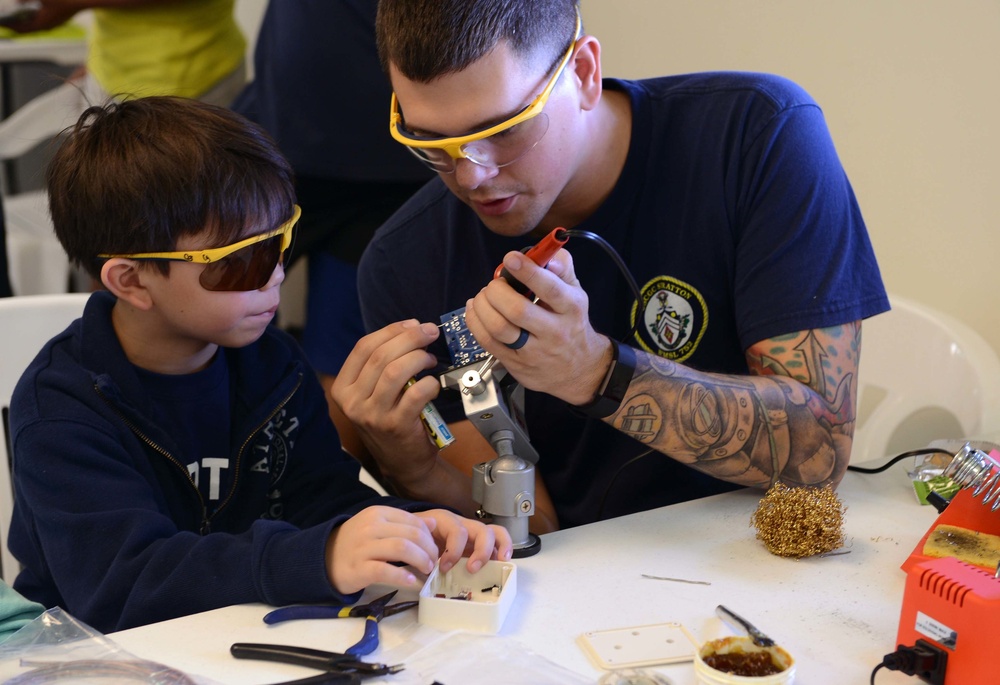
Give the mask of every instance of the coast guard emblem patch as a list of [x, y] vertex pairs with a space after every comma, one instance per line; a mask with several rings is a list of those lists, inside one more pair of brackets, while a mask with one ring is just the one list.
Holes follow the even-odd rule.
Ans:
[[660, 276], [649, 281], [641, 289], [641, 301], [632, 307], [632, 325], [639, 316], [640, 320], [636, 336], [642, 348], [647, 351], [677, 362], [685, 361], [696, 349], [707, 327], [708, 321], [707, 305], [699, 292], [690, 285], [672, 277]]

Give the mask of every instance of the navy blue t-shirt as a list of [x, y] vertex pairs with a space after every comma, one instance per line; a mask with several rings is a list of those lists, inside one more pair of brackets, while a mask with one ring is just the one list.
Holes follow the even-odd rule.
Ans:
[[194, 373], [174, 375], [161, 374], [135, 367], [135, 371], [151, 403], [153, 414], [162, 425], [185, 427], [171, 435], [177, 451], [170, 456], [185, 467], [200, 493], [207, 512], [212, 514], [229, 491], [235, 476], [231, 459], [231, 422], [229, 368], [225, 358], [225, 350], [220, 348], [210, 364], [204, 369]]
[[[622, 174], [607, 200], [577, 229], [595, 232], [609, 242], [626, 262], [643, 295], [638, 305], [610, 257], [595, 243], [576, 237], [568, 243], [577, 274], [590, 299], [590, 317], [595, 330], [621, 340], [641, 317], [632, 345], [707, 372], [747, 374], [744, 350], [757, 342], [783, 334], [860, 320], [890, 308], [860, 210], [817, 104], [800, 86], [778, 76], [744, 73], [706, 73], [633, 81], [605, 80], [604, 87], [625, 92], [631, 100], [633, 125], [629, 152]], [[438, 179], [419, 192], [380, 229], [367, 250], [360, 266], [359, 287], [367, 329], [374, 330], [406, 317], [438, 323], [440, 315], [460, 307], [488, 282], [505, 253], [532, 244], [528, 238], [509, 239], [492, 234]], [[538, 465], [564, 527], [705, 496], [735, 488], [655, 452], [632, 462], [648, 448], [602, 422], [582, 418], [561, 401], [542, 393], [526, 392], [527, 428], [540, 457]], [[462, 417], [461, 402], [441, 398], [437, 404], [449, 420]], [[430, 348], [445, 368], [451, 361], [441, 340]]]

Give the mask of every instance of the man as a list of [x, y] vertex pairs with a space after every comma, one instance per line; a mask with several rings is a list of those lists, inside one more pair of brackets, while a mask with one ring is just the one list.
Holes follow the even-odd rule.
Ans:
[[[391, 484], [409, 496], [432, 497], [471, 513], [469, 469], [494, 455], [466, 420], [451, 424], [457, 442], [439, 454], [422, 435], [418, 410], [438, 393], [436, 378], [424, 378], [403, 392], [408, 378], [449, 360], [434, 324], [440, 315], [466, 305], [471, 334], [527, 389], [526, 414], [531, 441], [541, 455], [535, 531], [570, 526], [746, 486], [838, 484], [847, 466], [852, 440], [862, 319], [889, 308], [863, 220], [817, 105], [800, 87], [776, 76], [734, 73], [701, 74], [635, 81], [602, 80], [599, 41], [582, 33], [574, 0], [381, 0], [377, 25], [380, 53], [394, 87], [391, 134], [440, 174], [380, 229], [361, 262], [359, 287], [369, 335], [357, 345], [332, 390]], [[583, 241], [572, 241], [543, 269], [518, 253], [557, 226], [600, 234], [622, 257], [642, 289], [637, 303], [608, 256]], [[501, 259], [511, 275], [539, 296], [536, 303], [522, 296], [504, 279], [490, 280]], [[451, 421], [462, 417], [442, 400], [439, 405]]]

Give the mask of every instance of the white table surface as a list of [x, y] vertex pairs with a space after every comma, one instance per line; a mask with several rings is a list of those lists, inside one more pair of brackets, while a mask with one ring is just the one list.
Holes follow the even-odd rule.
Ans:
[[[700, 641], [733, 633], [714, 614], [719, 603], [749, 619], [791, 653], [797, 661], [797, 685], [868, 683], [872, 669], [894, 648], [905, 578], [899, 567], [937, 517], [934, 508], [917, 504], [903, 462], [880, 474], [848, 473], [837, 492], [846, 506], [845, 529], [848, 554], [798, 560], [773, 556], [756, 538], [749, 521], [761, 495], [753, 491], [739, 491], [545, 535], [539, 555], [517, 561], [518, 584], [516, 600], [500, 632], [503, 650], [516, 643], [596, 683], [604, 672], [593, 664], [576, 640], [584, 632], [680, 621]], [[310, 620], [267, 626], [260, 620], [270, 607], [244, 604], [112, 634], [110, 638], [127, 651], [218, 683], [246, 684], [273, 683], [317, 673], [300, 667], [232, 659], [227, 651], [233, 642], [272, 642], [331, 650], [344, 649], [361, 636], [361, 620]], [[376, 661], [405, 649], [410, 635], [430, 628], [416, 625], [416, 611], [386, 618], [381, 625], [382, 647], [367, 659]], [[654, 668], [677, 685], [695, 683], [691, 662]], [[914, 679], [882, 669], [876, 677], [877, 685], [912, 683]], [[644, 579], [643, 574], [711, 582], [710, 586]], [[379, 588], [371, 588], [364, 599], [374, 597]], [[476, 683], [474, 672], [463, 682]]]

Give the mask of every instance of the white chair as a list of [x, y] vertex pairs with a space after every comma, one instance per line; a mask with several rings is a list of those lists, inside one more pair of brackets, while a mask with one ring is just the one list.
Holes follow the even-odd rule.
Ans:
[[879, 460], [911, 450], [923, 448], [935, 440], [970, 438], [1000, 432], [1000, 360], [995, 350], [972, 328], [945, 313], [902, 297], [890, 296], [892, 311], [863, 321], [857, 420], [851, 463]]
[[72, 321], [81, 315], [89, 295], [85, 293], [32, 295], [0, 298], [0, 348], [0, 409], [2, 413], [2, 439], [0, 443], [0, 577], [10, 584], [19, 570], [19, 565], [7, 548], [6, 539], [10, 524], [13, 506], [13, 492], [11, 478], [8, 424], [7, 417], [10, 400], [15, 386], [23, 372], [48, 340], [65, 329]]
[[24, 296], [48, 293], [66, 293], [70, 288], [72, 271], [68, 257], [55, 235], [48, 211], [47, 195], [45, 191], [31, 191], [3, 198], [9, 274], [12, 289], [15, 295]]
[[[8, 195], [3, 198], [10, 282], [15, 295], [28, 295], [48, 293], [65, 293], [69, 289], [71, 269], [69, 261], [54, 233], [49, 213], [47, 194], [43, 189]], [[76, 82], [66, 82], [29, 101], [0, 123], [0, 160], [8, 160], [20, 157], [73, 124], [88, 105], [88, 95]]]

